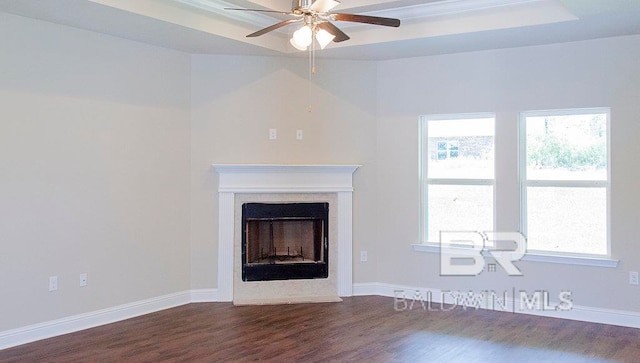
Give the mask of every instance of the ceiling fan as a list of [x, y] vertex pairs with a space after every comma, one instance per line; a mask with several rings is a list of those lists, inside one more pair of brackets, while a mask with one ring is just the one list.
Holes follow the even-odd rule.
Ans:
[[339, 13], [330, 13], [331, 10], [341, 3], [336, 0], [293, 0], [291, 12], [287, 12], [272, 10], [233, 8], [224, 8], [227, 10], [233, 10], [275, 13], [292, 17], [292, 19], [285, 20], [247, 35], [247, 37], [256, 37], [288, 25], [296, 23], [302, 23], [303, 27], [296, 31], [291, 40], [291, 44], [298, 49], [305, 50], [313, 41], [314, 35], [322, 49], [332, 41], [338, 43], [351, 38], [331, 22], [336, 21], [344, 21], [394, 27], [400, 27], [400, 19], [353, 14]]

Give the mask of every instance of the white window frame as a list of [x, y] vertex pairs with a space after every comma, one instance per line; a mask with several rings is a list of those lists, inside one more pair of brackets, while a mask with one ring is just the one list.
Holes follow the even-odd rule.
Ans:
[[491, 118], [494, 120], [494, 151], [496, 141], [495, 137], [496, 133], [496, 113], [484, 112], [480, 113], [466, 113], [444, 114], [425, 115], [420, 117], [419, 126], [419, 179], [420, 187], [419, 228], [420, 244], [427, 246], [439, 246], [439, 241], [428, 241], [428, 185], [458, 185], [481, 186], [492, 186], [492, 192], [493, 213], [492, 217], [493, 225], [492, 227], [495, 231], [496, 216], [495, 199], [496, 201], [495, 174], [495, 154], [494, 157], [494, 174], [492, 179], [470, 179], [428, 178], [428, 121], [435, 121], [458, 120], [470, 119]]
[[[544, 250], [527, 250], [527, 254], [553, 257], [600, 258], [611, 259], [611, 226], [610, 209], [611, 154], [610, 107], [596, 107], [594, 108], [584, 108], [528, 111], [520, 112], [518, 126], [518, 168], [520, 196], [520, 231], [527, 237], [527, 187], [568, 187], [591, 188], [606, 188], [606, 254], [575, 253]], [[526, 117], [577, 115], [583, 114], [606, 114], [607, 180], [527, 180], [526, 149]]]

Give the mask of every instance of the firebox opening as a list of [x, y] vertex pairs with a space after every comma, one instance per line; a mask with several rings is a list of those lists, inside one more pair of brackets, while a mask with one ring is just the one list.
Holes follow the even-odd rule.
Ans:
[[328, 203], [245, 203], [242, 207], [242, 281], [258, 281], [300, 279], [328, 278]]

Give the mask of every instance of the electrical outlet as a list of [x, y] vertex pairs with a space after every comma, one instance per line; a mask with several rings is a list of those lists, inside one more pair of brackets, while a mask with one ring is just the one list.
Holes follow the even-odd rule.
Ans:
[[80, 287], [84, 287], [86, 286], [88, 282], [88, 278], [87, 273], [81, 273], [79, 279], [79, 285]]
[[296, 132], [296, 139], [299, 140], [303, 140], [303, 130], [299, 129]]
[[629, 274], [629, 284], [634, 285], [638, 285], [639, 283], [639, 273], [636, 271], [630, 271]]
[[270, 128], [269, 131], [269, 140], [276, 140], [277, 138], [277, 129], [273, 128]]
[[367, 251], [360, 251], [360, 261], [363, 262], [367, 262], [368, 258], [368, 256]]
[[56, 276], [50, 276], [49, 279], [49, 291], [56, 291], [58, 288], [58, 277]]

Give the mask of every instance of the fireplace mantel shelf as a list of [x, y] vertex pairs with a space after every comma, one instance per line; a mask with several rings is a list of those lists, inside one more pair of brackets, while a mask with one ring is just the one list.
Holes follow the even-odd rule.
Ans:
[[362, 165], [330, 164], [212, 164], [213, 168], [222, 173], [245, 172], [263, 172], [286, 173], [295, 170], [298, 172], [325, 172], [348, 173], [352, 173]]
[[353, 191], [352, 182], [352, 175], [361, 165], [322, 164], [314, 165], [292, 164], [213, 164], [212, 168], [220, 174], [218, 191], [223, 192], [246, 193], [287, 193], [291, 192], [312, 193]]

